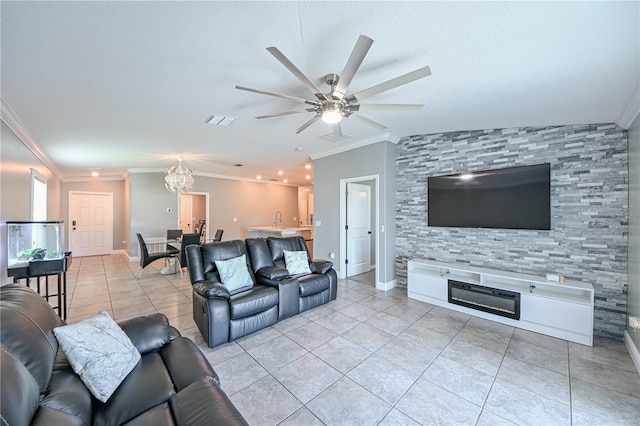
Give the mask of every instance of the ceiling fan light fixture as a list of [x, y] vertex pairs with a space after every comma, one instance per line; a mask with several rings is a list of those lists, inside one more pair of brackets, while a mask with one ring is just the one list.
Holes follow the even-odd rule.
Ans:
[[334, 101], [330, 102], [323, 103], [321, 115], [322, 119], [325, 123], [334, 124], [340, 122], [342, 118], [342, 103]]

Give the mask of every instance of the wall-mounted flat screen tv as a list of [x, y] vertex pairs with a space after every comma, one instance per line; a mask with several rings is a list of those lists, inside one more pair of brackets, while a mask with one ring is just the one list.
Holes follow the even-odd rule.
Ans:
[[546, 230], [551, 230], [550, 211], [550, 163], [442, 176], [428, 177], [428, 226], [441, 227], [459, 227]]

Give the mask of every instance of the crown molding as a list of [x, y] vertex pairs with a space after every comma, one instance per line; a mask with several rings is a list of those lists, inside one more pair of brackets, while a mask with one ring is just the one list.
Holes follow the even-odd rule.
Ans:
[[640, 113], [640, 80], [638, 80], [627, 104], [625, 108], [620, 116], [616, 122], [616, 124], [625, 129], [628, 129], [638, 116]]
[[[307, 186], [302, 184], [288, 183], [277, 181], [266, 180], [236, 176], [212, 173], [202, 172], [193, 171], [193, 175], [197, 177], [206, 177], [223, 179], [258, 183], [265, 184], [273, 184], [285, 186], [295, 186], [293, 187]], [[133, 168], [126, 171], [131, 174], [144, 173], [166, 173], [166, 169], [152, 168]]]
[[0, 96], [1, 100], [0, 118], [33, 154], [37, 158], [62, 182], [64, 179], [62, 174], [58, 168], [51, 160], [37, 143], [24, 124], [2, 95]]
[[108, 181], [123, 181], [125, 178], [121, 176], [113, 176], [111, 177], [84, 177], [68, 178], [62, 179], [62, 183], [88, 182], [94, 182], [99, 181], [103, 182]]
[[381, 142], [390, 142], [394, 144], [398, 144], [401, 138], [393, 133], [385, 132], [383, 134], [360, 140], [350, 144], [341, 146], [330, 150], [324, 151], [310, 155], [311, 160], [315, 160], [345, 152], [362, 147]]

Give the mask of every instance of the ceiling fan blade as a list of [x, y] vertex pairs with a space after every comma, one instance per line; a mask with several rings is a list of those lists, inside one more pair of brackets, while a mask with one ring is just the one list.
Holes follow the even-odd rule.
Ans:
[[349, 103], [356, 102], [369, 97], [380, 93], [409, 83], [414, 81], [431, 75], [431, 71], [428, 65], [424, 67], [379, 84], [351, 95], [347, 96], [345, 100]]
[[320, 115], [316, 115], [301, 126], [292, 133], [294, 134], [298, 134], [317, 121], [320, 117]]
[[343, 137], [342, 129], [341, 126], [340, 122], [338, 122], [333, 124], [333, 129], [334, 137], [337, 139], [339, 139]]
[[281, 112], [264, 115], [254, 117], [257, 119], [271, 118], [276, 117], [292, 114], [308, 112], [314, 112], [315, 110], [311, 108], [307, 108], [309, 109], [303, 109], [284, 112]]
[[387, 127], [374, 121], [357, 114], [351, 114], [348, 118], [358, 122], [369, 126], [374, 128], [378, 130], [383, 130]]
[[418, 111], [423, 110], [424, 104], [357, 104], [355, 105], [350, 105], [350, 110], [353, 111]]
[[272, 96], [293, 100], [299, 102], [305, 103], [311, 105], [318, 105], [321, 103], [317, 102], [292, 96], [261, 90], [241, 86], [235, 85], [236, 89], [267, 95]]
[[333, 92], [334, 95], [341, 99], [345, 96], [347, 89], [373, 43], [372, 39], [363, 35], [360, 35], [348, 60], [342, 73], [340, 74], [338, 82]]
[[266, 49], [280, 62], [303, 83], [318, 99], [325, 100], [329, 100], [323, 92], [304, 74], [278, 49], [275, 47], [270, 47]]

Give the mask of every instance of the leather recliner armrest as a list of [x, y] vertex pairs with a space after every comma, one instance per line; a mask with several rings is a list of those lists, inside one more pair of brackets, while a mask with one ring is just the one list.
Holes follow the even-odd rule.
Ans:
[[263, 277], [269, 280], [278, 281], [286, 278], [290, 275], [288, 270], [284, 268], [275, 266], [273, 267], [268, 267], [260, 269], [257, 273], [258, 277]]
[[320, 274], [324, 274], [328, 272], [333, 266], [333, 263], [329, 261], [318, 259], [313, 259], [310, 263], [310, 269], [312, 273]]
[[222, 284], [218, 282], [208, 281], [200, 281], [192, 285], [194, 291], [206, 298], [214, 298], [229, 299], [231, 295], [228, 289]]
[[169, 322], [166, 316], [160, 313], [136, 317], [118, 323], [121, 328], [124, 331], [141, 354], [160, 349], [171, 340], [171, 332]]

